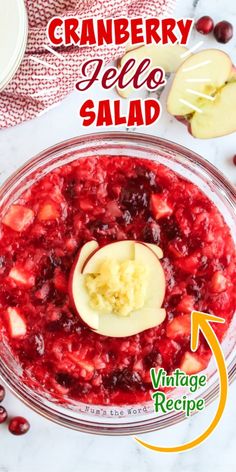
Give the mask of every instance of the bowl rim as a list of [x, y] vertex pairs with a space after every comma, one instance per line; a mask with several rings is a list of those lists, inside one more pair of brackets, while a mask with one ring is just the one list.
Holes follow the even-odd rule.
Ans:
[[[75, 147], [96, 143], [96, 146], [104, 141], [106, 144], [113, 143], [118, 144], [123, 141], [134, 142], [138, 145], [152, 145], [164, 151], [172, 151], [179, 154], [196, 165], [215, 178], [224, 190], [224, 196], [232, 198], [234, 207], [236, 207], [236, 189], [223, 174], [211, 163], [195, 152], [186, 147], [169, 140], [144, 133], [112, 131], [104, 132], [99, 132], [73, 137], [58, 143], [47, 148], [28, 160], [6, 179], [0, 187], [0, 204], [5, 193], [12, 190], [11, 186], [33, 170], [35, 166], [39, 167], [52, 156], [60, 152], [65, 154], [68, 150], [72, 151]], [[99, 435], [107, 435], [111, 436], [141, 434], [150, 432], [169, 427], [187, 419], [184, 413], [167, 414], [161, 421], [160, 427], [157, 427], [156, 422], [159, 417], [129, 423], [128, 421], [122, 424], [106, 423], [80, 419], [72, 419], [69, 415], [59, 412], [54, 411], [43, 403], [39, 404], [38, 399], [31, 398], [27, 398], [27, 393], [17, 383], [17, 381], [11, 370], [0, 360], [0, 377], [16, 397], [17, 397], [33, 410], [42, 416], [62, 426], [82, 432]], [[210, 405], [217, 397], [219, 390], [218, 380], [206, 390], [205, 401], [206, 406]], [[230, 385], [236, 377], [236, 362], [231, 361], [228, 367], [228, 375]]]

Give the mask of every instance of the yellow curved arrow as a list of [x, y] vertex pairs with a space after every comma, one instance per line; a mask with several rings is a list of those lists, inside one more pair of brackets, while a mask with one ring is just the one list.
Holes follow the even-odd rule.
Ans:
[[157, 452], [174, 453], [187, 451], [197, 446], [208, 438], [220, 421], [224, 411], [226, 404], [228, 392], [228, 379], [227, 370], [223, 353], [220, 344], [216, 335], [209, 322], [225, 323], [225, 319], [208, 314], [196, 311], [193, 311], [191, 315], [191, 350], [196, 352], [199, 341], [199, 331], [201, 330], [207, 341], [215, 357], [219, 374], [219, 398], [220, 396], [218, 407], [214, 418], [208, 427], [201, 435], [189, 442], [179, 446], [167, 447], [155, 446], [147, 443], [135, 437], [134, 439], [143, 446]]

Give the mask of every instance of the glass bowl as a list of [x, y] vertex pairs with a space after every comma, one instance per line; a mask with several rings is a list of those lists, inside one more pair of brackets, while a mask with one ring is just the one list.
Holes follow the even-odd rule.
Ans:
[[[158, 138], [143, 134], [115, 132], [92, 134], [74, 138], [56, 145], [44, 151], [28, 162], [5, 182], [0, 191], [0, 219], [7, 209], [35, 180], [40, 178], [53, 169], [70, 162], [83, 156], [100, 155], [118, 156], [123, 155], [152, 159], [162, 163], [199, 186], [204, 193], [214, 202], [222, 214], [231, 231], [234, 238], [236, 234], [236, 192], [234, 188], [216, 168], [197, 154], [177, 144]], [[100, 406], [76, 402], [68, 404], [61, 404], [42, 392], [37, 392], [32, 390], [21, 381], [21, 369], [12, 356], [4, 340], [0, 344], [0, 375], [14, 394], [39, 414], [61, 425], [83, 432], [107, 435], [128, 435], [148, 432], [161, 429], [176, 424], [186, 418], [183, 412], [171, 412], [167, 414], [154, 414], [152, 401], [139, 405], [131, 405], [122, 407]], [[186, 394], [192, 398], [202, 397], [207, 405], [217, 398], [218, 392], [218, 378], [214, 358], [206, 370], [208, 377], [208, 385], [191, 395], [182, 389], [176, 389], [168, 394], [175, 397]], [[235, 315], [222, 345], [228, 369], [229, 382], [232, 382], [236, 374], [236, 318]]]

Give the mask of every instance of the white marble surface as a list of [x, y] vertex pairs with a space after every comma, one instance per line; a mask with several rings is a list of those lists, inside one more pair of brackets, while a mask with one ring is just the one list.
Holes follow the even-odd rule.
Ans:
[[[199, 472], [203, 470], [218, 472], [225, 470], [229, 472], [235, 470], [236, 463], [235, 450], [236, 437], [235, 418], [236, 408], [235, 403], [236, 383], [231, 386], [226, 411], [220, 425], [211, 438], [197, 449], [184, 454], [172, 455], [153, 453], [139, 446], [131, 437], [115, 438], [91, 436], [64, 429], [41, 418], [22, 404], [8, 391], [5, 403], [11, 414], [24, 415], [30, 420], [32, 427], [29, 435], [19, 438], [8, 435], [5, 425], [0, 427], [0, 472], [40, 472], [44, 469], [59, 472], [93, 472], [104, 472], [108, 471], [121, 472], [128, 470], [132, 472], [147, 472], [157, 469], [161, 472]], [[21, 164], [44, 148], [62, 140], [83, 133], [78, 115], [81, 98], [78, 92], [75, 92], [61, 104], [37, 119], [9, 130], [0, 131], [0, 174], [1, 182]], [[142, 131], [155, 134], [180, 143], [198, 152], [217, 166], [232, 182], [236, 184], [236, 169], [232, 164], [232, 157], [236, 152], [236, 135], [209, 141], [194, 140], [180, 123], [176, 123], [165, 112], [159, 124]], [[207, 411], [177, 426], [155, 433], [145, 435], [145, 439], [153, 443], [171, 444], [180, 443], [194, 437], [208, 424], [217, 405], [212, 405]], [[177, 0], [176, 16], [200, 17], [203, 13], [212, 15], [215, 20], [228, 19], [236, 25], [236, 3], [231, 0], [200, 0], [195, 11], [193, 6], [194, 0]], [[236, 35], [234, 40], [223, 48], [230, 53], [236, 63]], [[106, 96], [101, 90], [95, 88], [88, 93], [90, 97]], [[204, 47], [218, 47], [213, 39], [204, 39]], [[203, 38], [198, 35], [193, 34], [192, 45]], [[105, 93], [113, 99], [114, 93]], [[165, 92], [162, 97], [163, 104], [165, 100]]]

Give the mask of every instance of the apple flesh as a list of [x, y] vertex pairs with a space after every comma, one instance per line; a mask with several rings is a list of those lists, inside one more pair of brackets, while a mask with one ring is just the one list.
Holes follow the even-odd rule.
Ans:
[[20, 338], [25, 336], [27, 331], [27, 329], [25, 321], [18, 309], [19, 308], [15, 308], [9, 307], [6, 312], [6, 315], [8, 323], [10, 335], [13, 338]]
[[227, 54], [220, 50], [215, 50], [211, 49], [202, 51], [188, 58], [180, 67], [177, 71], [167, 101], [167, 109], [169, 113], [187, 125], [190, 133], [196, 138], [207, 139], [230, 134], [236, 130], [236, 95], [235, 91], [236, 77], [235, 71], [230, 58]]
[[[149, 67], [144, 74], [147, 74], [153, 67], [160, 67], [164, 69], [165, 73], [172, 73], [176, 71], [180, 65], [184, 61], [183, 54], [189, 50], [185, 47], [180, 45], [146, 45], [133, 50], [129, 50], [123, 57], [120, 62], [119, 67], [122, 68], [127, 61], [132, 58], [136, 60], [136, 64], [135, 69], [145, 58], [150, 58], [151, 62]], [[123, 98], [128, 98], [134, 91], [133, 86], [129, 86], [124, 89], [117, 88], [119, 95]], [[132, 71], [129, 75], [128, 73], [126, 80], [132, 77], [133, 73]]]
[[[97, 241], [92, 240], [84, 244], [80, 250], [72, 267], [69, 280], [69, 291], [70, 299], [75, 310], [77, 310], [78, 299], [80, 296], [81, 285], [84, 290], [83, 283], [84, 285], [84, 279], [82, 275], [82, 270], [85, 264], [88, 259], [97, 249], [99, 247]], [[95, 328], [95, 330], [98, 325], [97, 318], [91, 311], [91, 321]]]
[[83, 245], [78, 254], [76, 259], [75, 264], [74, 270], [78, 271], [78, 273], [82, 273], [82, 270], [89, 257], [96, 251], [99, 247], [98, 243], [94, 240], [91, 240]]
[[144, 244], [152, 250], [160, 260], [161, 259], [163, 258], [163, 252], [161, 248], [155, 244], [151, 243], [141, 243]]
[[203, 114], [195, 113], [191, 121], [191, 134], [197, 138], [206, 139], [223, 136], [232, 133], [236, 130], [236, 82], [226, 84], [218, 94], [217, 94], [214, 102], [206, 102], [202, 108]]
[[[112, 337], [124, 337], [133, 335], [160, 324], [165, 318], [166, 314], [165, 310], [161, 308], [164, 298], [165, 292], [165, 279], [164, 272], [158, 258], [163, 255], [161, 249], [154, 245], [147, 245], [144, 243], [124, 240], [109, 244], [94, 251], [94, 246], [88, 244], [83, 252], [87, 254], [87, 260], [81, 264], [80, 254], [78, 257], [72, 272], [70, 282], [70, 294], [76, 310], [84, 324], [99, 334]], [[147, 266], [149, 271], [146, 297], [144, 307], [138, 310], [131, 312], [129, 316], [124, 317], [111, 313], [99, 313], [90, 306], [90, 301], [88, 293], [84, 283], [86, 274], [95, 274], [99, 272], [100, 264], [107, 259], [114, 259], [119, 262], [130, 260], [135, 260], [142, 264]], [[154, 246], [154, 250], [149, 246]]]

